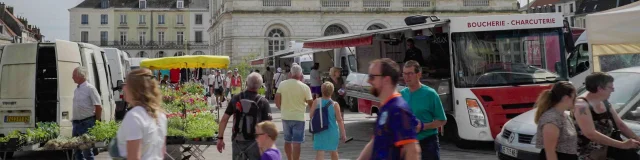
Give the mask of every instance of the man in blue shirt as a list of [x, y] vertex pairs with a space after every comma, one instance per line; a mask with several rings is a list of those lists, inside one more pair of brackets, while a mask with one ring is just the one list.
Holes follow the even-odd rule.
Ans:
[[388, 58], [384, 58], [373, 61], [369, 68], [369, 77], [368, 81], [371, 85], [371, 94], [378, 97], [381, 101], [373, 137], [371, 141], [367, 144], [361, 153], [359, 159], [388, 160], [397, 160], [401, 159], [410, 160], [417, 160], [420, 153], [420, 149], [417, 143], [415, 126], [418, 125], [418, 122], [407, 104], [396, 90], [396, 86], [401, 73], [399, 67], [396, 62]]
[[422, 157], [423, 160], [439, 160], [439, 149], [438, 132], [437, 128], [443, 126], [446, 122], [446, 118], [442, 104], [438, 94], [435, 90], [425, 85], [420, 82], [422, 70], [418, 62], [411, 60], [406, 62], [403, 68], [403, 77], [408, 87], [400, 91], [404, 100], [408, 103], [412, 111], [420, 122], [416, 127], [418, 133], [417, 138], [420, 144]]

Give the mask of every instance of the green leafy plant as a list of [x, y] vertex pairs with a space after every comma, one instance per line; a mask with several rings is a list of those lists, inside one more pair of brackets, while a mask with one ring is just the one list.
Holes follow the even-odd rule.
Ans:
[[216, 131], [217, 133], [218, 125], [214, 120], [214, 114], [213, 114], [209, 112], [199, 112], [201, 113], [197, 113], [189, 115], [188, 115], [186, 119], [187, 123], [185, 127], [186, 135], [187, 138], [193, 138], [210, 137], [214, 137]]
[[94, 127], [90, 128], [88, 132], [90, 136], [94, 137], [96, 141], [100, 142], [104, 142], [113, 138], [116, 136], [119, 125], [118, 123], [114, 121], [106, 122], [96, 121], [96, 123]]

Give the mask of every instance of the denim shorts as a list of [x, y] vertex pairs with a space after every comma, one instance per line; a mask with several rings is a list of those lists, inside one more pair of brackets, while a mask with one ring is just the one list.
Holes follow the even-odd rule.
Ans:
[[282, 121], [283, 125], [284, 137], [285, 142], [294, 143], [302, 143], [304, 142], [305, 126], [305, 121], [285, 120]]

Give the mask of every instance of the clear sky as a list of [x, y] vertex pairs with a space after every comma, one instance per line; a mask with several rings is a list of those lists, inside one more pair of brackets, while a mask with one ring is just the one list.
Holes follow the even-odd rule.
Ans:
[[[38, 26], [45, 37], [46, 40], [54, 40], [56, 39], [69, 40], [69, 14], [68, 9], [74, 7], [84, 0], [0, 0], [1, 2], [14, 7], [14, 14], [22, 17], [26, 17], [30, 24]], [[518, 0], [522, 6], [526, 4], [528, 0]], [[534, 0], [530, 0], [532, 3]]]
[[17, 16], [25, 17], [30, 25], [35, 25], [39, 27], [46, 40], [54, 40], [56, 39], [69, 40], [69, 14], [68, 9], [74, 7], [84, 0], [0, 0], [7, 5], [14, 7], [14, 14]]

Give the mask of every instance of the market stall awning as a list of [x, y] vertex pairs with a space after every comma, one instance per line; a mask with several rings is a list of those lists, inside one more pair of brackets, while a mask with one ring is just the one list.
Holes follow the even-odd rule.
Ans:
[[140, 66], [151, 69], [167, 69], [190, 68], [227, 68], [230, 62], [229, 56], [222, 56], [200, 55], [196, 55], [194, 56], [184, 56], [170, 57], [149, 59], [145, 59], [140, 62]]
[[250, 61], [250, 64], [253, 65], [259, 65], [264, 64], [264, 60], [269, 58], [283, 56], [289, 55], [294, 53], [293, 51], [289, 50], [280, 50], [282, 51], [275, 52], [273, 55], [260, 58], [255, 59]]
[[345, 34], [330, 36], [322, 37], [303, 41], [304, 43], [304, 48], [323, 49], [330, 49], [348, 47], [354, 47], [358, 46], [371, 45], [374, 39], [374, 36], [380, 34], [385, 34], [399, 32], [414, 30], [419, 30], [423, 29], [432, 28], [438, 25], [449, 23], [449, 19], [442, 19], [441, 21], [409, 26], [405, 26], [392, 28], [381, 29], [375, 30], [371, 30], [356, 34]]
[[289, 58], [301, 56], [320, 52], [329, 51], [333, 49], [309, 49], [307, 50], [302, 52], [298, 52], [293, 54], [281, 57], [282, 58]]

